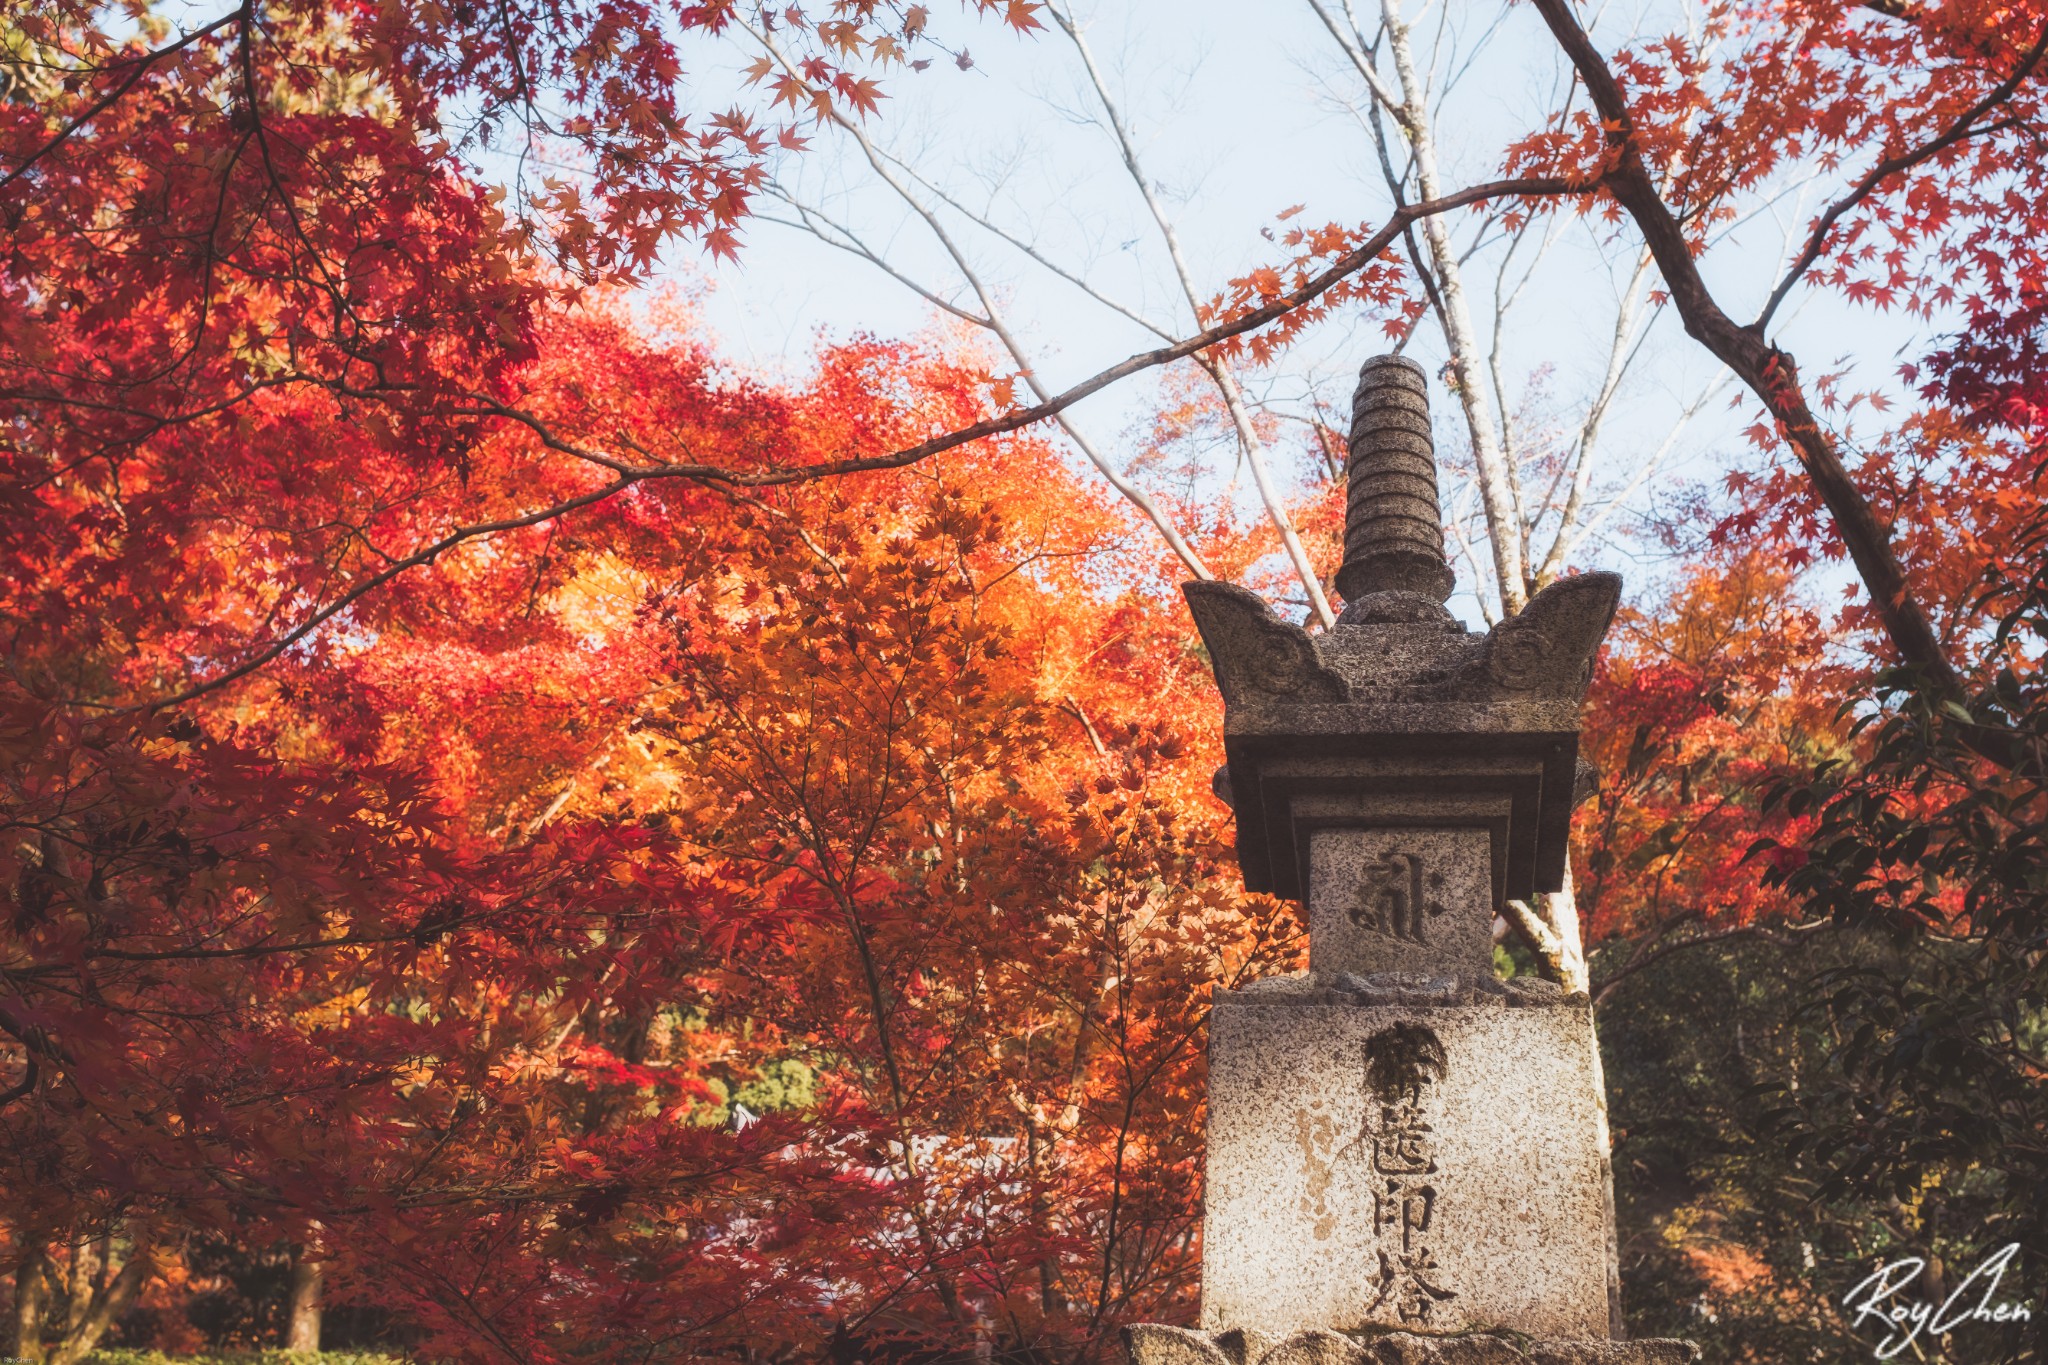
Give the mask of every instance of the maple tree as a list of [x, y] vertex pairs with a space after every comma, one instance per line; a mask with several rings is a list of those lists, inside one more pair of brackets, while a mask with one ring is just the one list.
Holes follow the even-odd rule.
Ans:
[[[1043, 402], [1023, 412], [1057, 415], [1070, 442], [1144, 512], [1197, 578], [1214, 569], [1181, 532], [1200, 513], [1172, 506], [1104, 459], [1043, 382], [1014, 304], [991, 289], [1000, 256], [1051, 291], [1081, 290], [1107, 323], [1220, 340], [1198, 362], [1220, 374], [1214, 421], [1226, 419], [1294, 572], [1285, 594], [1327, 623], [1328, 548], [1309, 533], [1319, 501], [1276, 494], [1270, 476], [1275, 418], [1302, 419], [1300, 405], [1247, 403], [1233, 367], [1273, 362], [1332, 315], [1376, 317], [1399, 347], [1433, 321], [1448, 354], [1444, 382], [1464, 417], [1469, 449], [1450, 455], [1477, 509], [1450, 517], [1483, 613], [1507, 614], [1569, 567], [1616, 505], [1596, 506], [1597, 455], [1621, 388], [1656, 317], [1671, 312], [1727, 371], [1682, 402], [1664, 445], [1639, 454], [1618, 501], [1642, 488], [1686, 424], [1733, 381], [1761, 408], [1750, 431], [1766, 467], [1741, 466], [1729, 534], [1789, 515], [1809, 533], [1779, 545], [1795, 564], [1847, 555], [1866, 593], [1841, 624], [1956, 688], [1975, 665], [1958, 633], [1970, 629], [1953, 576], [1977, 574], [2002, 534], [1977, 518], [2003, 499], [2008, 518], [2029, 500], [2024, 455], [1979, 439], [1939, 405], [1913, 412], [1874, 440], [1856, 434], [1850, 417], [1883, 413], [1885, 394], [1847, 392], [1839, 374], [1802, 376], [1780, 327], [1795, 301], [1818, 293], [1931, 321], [1962, 317], [1988, 334], [2015, 291], [2027, 291], [2038, 234], [2028, 204], [2039, 118], [2040, 17], [2004, 6], [1705, 5], [1688, 9], [1682, 32], [1595, 36], [1566, 4], [1505, 11], [1470, 41], [1413, 31], [1399, 4], [1309, 4], [1343, 60], [1329, 92], [1370, 133], [1395, 211], [1376, 222], [1316, 225], [1299, 204], [1278, 211], [1268, 236], [1288, 252], [1205, 296], [1197, 289], [1132, 114], [1069, 8], [1048, 6], [1052, 27], [1069, 42], [1084, 97], [1074, 116], [1098, 125], [1107, 160], [1146, 205], [1131, 226], [1158, 239], [1161, 280], [1178, 284], [1190, 307], [1177, 325], [1137, 305], [1084, 255], [1049, 249], [1026, 210], [999, 211], [965, 171], [948, 178], [933, 157], [910, 156], [849, 116], [835, 120], [865, 168], [937, 250], [940, 264], [880, 244], [892, 234], [779, 180], [772, 190], [799, 226], [1000, 341]], [[1555, 239], [1570, 230], [1624, 261], [1606, 373], [1559, 433], [1537, 375], [1524, 395], [1509, 391], [1502, 369], [1503, 319]], [[1539, 78], [1548, 54], [1561, 68], [1555, 95], [1529, 109], [1529, 134], [1505, 137], [1490, 172], [1514, 177], [1455, 189], [1437, 148], [1437, 125], [1460, 117], [1451, 92], [1496, 35], [1520, 23]], [[1517, 925], [1564, 980], [1586, 980], [1577, 915], [1567, 896], [1518, 911]], [[1767, 263], [1739, 227], [1817, 192], [1820, 208], [1787, 228], [1786, 260]], [[1474, 315], [1479, 258], [1499, 267], [1490, 340]], [[1315, 403], [1307, 419], [1321, 464], [1343, 440]], [[2029, 343], [2024, 307], [2001, 334], [2015, 355]], [[1511, 288], [1508, 264], [1525, 241], [1533, 260]], [[1950, 500], [1948, 514], [1922, 515], [1929, 496]], [[1134, 363], [1188, 354], [1168, 346]], [[1460, 239], [1450, 210], [1470, 209]]]
[[[2035, 565], [1969, 597], [1996, 605], [1979, 647], [1999, 664], [1962, 701], [1907, 668], [1871, 676], [1806, 648], [1811, 637], [1753, 569], [1712, 584], [1716, 598], [1735, 585], [1754, 605], [1700, 638], [1697, 621], [1650, 631], [1654, 660], [1612, 660], [1596, 693], [1598, 713], [1637, 724], [1608, 736], [1609, 753], [1627, 744], [1625, 781], [1599, 798], [1600, 840], [1588, 862], [1594, 930], [1614, 935], [1594, 960], [1615, 1105], [1623, 1218], [1634, 1234], [1623, 1255], [1648, 1327], [1691, 1333], [1723, 1360], [1818, 1358], [1871, 1348], [1877, 1335], [1841, 1307], [1842, 1268], [1919, 1258], [1937, 1303], [2000, 1248], [2018, 1249], [1998, 1292], [2034, 1296], [2042, 1283], [2040, 1080], [2043, 1068], [2040, 734], [2041, 531], [2038, 509], [1996, 559]], [[2035, 1361], [2045, 1346], [2038, 1324], [1950, 1318], [1922, 1344], [1931, 1350]], [[1615, 911], [1644, 914], [1652, 931], [1616, 933]], [[1805, 657], [1789, 687], [1767, 665]], [[1663, 745], [1673, 756], [1660, 772], [1638, 760]], [[1743, 622], [1772, 621], [1773, 635], [1744, 639]], [[1956, 557], [1976, 563], [1976, 545], [1959, 539]], [[1636, 876], [1600, 877], [1626, 859]], [[1682, 648], [1713, 645], [1704, 662]]]
[[[95, 355], [118, 354], [135, 301], [160, 290], [176, 332], [152, 335], [144, 351], [184, 357], [163, 374], [115, 366], [75, 393], [46, 362], [70, 324], [24, 348], [26, 397], [71, 417], [94, 413], [88, 440], [133, 439], [135, 427], [208, 412], [240, 383], [323, 383], [364, 403], [404, 399], [409, 418], [453, 425], [439, 439], [457, 445], [477, 423], [533, 420], [490, 389], [487, 369], [467, 372], [420, 342], [430, 319], [512, 338], [537, 286], [511, 264], [525, 248], [548, 251], [574, 275], [633, 274], [676, 229], [702, 228], [714, 250], [728, 249], [763, 136], [736, 113], [689, 137], [673, 106], [674, 57], [647, 9], [563, 13], [516, 31], [434, 11], [418, 26], [366, 18], [342, 33], [316, 13], [238, 11], [153, 48], [124, 48], [77, 10], [26, 27], [23, 41], [89, 57], [62, 69], [74, 106], [21, 122], [10, 187], [39, 211], [23, 271], [43, 298], [69, 300], [80, 269], [143, 289], [107, 310], [29, 309], [38, 324], [77, 311]], [[1545, 197], [1628, 215], [1687, 326], [1762, 399], [1865, 582], [1893, 645], [1923, 670], [1952, 671], [1866, 493], [1855, 484], [1786, 354], [1763, 339], [1772, 316], [1803, 280], [1825, 279], [1859, 300], [1933, 307], [1957, 298], [1957, 280], [1934, 263], [1967, 260], [1992, 311], [2032, 259], [2003, 192], [1971, 190], [2023, 171], [2042, 45], [2014, 39], [2021, 16], [2001, 10], [1760, 6], [1713, 8], [1699, 34], [1629, 46], [1610, 64], [1563, 3], [1536, 6], [1599, 114], [1564, 109], [1505, 156], [1520, 176], [1449, 193], [1422, 159], [1424, 203], [1402, 204], [1374, 234], [1291, 232], [1286, 240], [1329, 269], [1253, 270], [1207, 312], [1224, 322], [1022, 409], [887, 453], [764, 470], [634, 458], [632, 439], [556, 452], [614, 470], [620, 489], [651, 478], [775, 481], [919, 460], [959, 442], [1052, 416], [1109, 381], [1182, 356], [1226, 357], [1211, 344], [1278, 322], [1256, 351], [1360, 288], [1389, 244], [1457, 207], [1505, 200], [1510, 222], [1545, 210]], [[1869, 149], [1876, 162], [1829, 205], [1752, 325], [1738, 326], [1704, 286], [1694, 260], [1704, 235], [1788, 164]], [[860, 4], [819, 25], [797, 9], [753, 21], [772, 53], [750, 69], [777, 103], [846, 121], [875, 105], [873, 82], [767, 38], [775, 24], [842, 56], [897, 63], [926, 30], [923, 10], [906, 11], [894, 32], [870, 32], [877, 9]], [[152, 154], [142, 136], [172, 110], [222, 136], [228, 152], [129, 220], [141, 235], [103, 241], [57, 227], [89, 220], [112, 173], [187, 164]], [[489, 204], [458, 154], [487, 146], [510, 123], [531, 139], [567, 141], [588, 157], [590, 195], [566, 180], [529, 194], [522, 149], [511, 218]], [[1525, 592], [1482, 421], [1474, 414], [1475, 447], [1508, 608]], [[240, 325], [289, 358], [259, 379], [198, 369]], [[242, 268], [293, 284], [271, 314], [215, 282]], [[264, 114], [273, 101], [294, 124], [289, 167], [270, 154]], [[475, 272], [426, 245], [484, 238], [512, 255], [485, 253]], [[225, 71], [241, 83], [224, 112], [198, 97]], [[294, 169], [308, 177], [308, 203], [338, 213], [326, 224], [295, 207]], [[317, 179], [360, 164], [383, 178], [347, 188]], [[135, 269], [180, 242], [189, 271]], [[462, 139], [425, 141], [459, 105], [468, 122]], [[734, 12], [690, 8], [682, 22], [718, 31]], [[487, 527], [442, 528], [410, 561]], [[1412, 88], [1390, 105], [1415, 134], [1422, 116]], [[1882, 282], [1864, 268], [1880, 232], [1891, 238]], [[215, 261], [222, 235], [263, 259]], [[1035, 6], [1010, 4], [1004, 15], [1018, 29], [1036, 26]], [[1276, 507], [1276, 524], [1302, 574], [1307, 561]], [[1445, 313], [1468, 395], [1472, 361]], [[366, 317], [353, 280], [380, 298], [376, 320]], [[272, 66], [294, 74], [273, 94], [260, 77]], [[1432, 248], [1445, 289], [1456, 287], [1440, 242]], [[573, 112], [544, 117], [543, 88]], [[100, 430], [107, 409], [126, 417], [128, 430]], [[329, 602], [300, 624], [310, 630], [340, 608]], [[350, 139], [315, 149], [313, 129]], [[406, 240], [403, 254], [365, 245]], [[1392, 304], [1384, 283], [1365, 294]]]
[[[77, 714], [17, 693], [9, 738], [9, 876], [17, 888], [5, 1023], [23, 1061], [0, 1121], [9, 1135], [17, 1306], [102, 1244], [117, 1269], [50, 1349], [62, 1365], [179, 1271], [200, 1236], [319, 1245], [338, 1283], [402, 1309], [432, 1351], [568, 1355], [593, 1336], [691, 1356], [733, 1341], [815, 1343], [831, 1321], [870, 1338], [937, 1329], [1105, 1347], [1133, 1305], [1171, 1303], [1191, 1287], [1203, 985], [1292, 960], [1299, 926], [1225, 881], [1209, 684], [1181, 626], [1156, 608], [1159, 566], [1041, 445], [1014, 441], [928, 466], [918, 479], [874, 475], [743, 501], [675, 484], [448, 556], [360, 605], [349, 630], [174, 713]], [[724, 378], [677, 314], [667, 343], [644, 338], [619, 307], [559, 316], [520, 382], [557, 430], [601, 429], [624, 407], [696, 448], [822, 448], [980, 409], [979, 364], [871, 344], [831, 353], [808, 389], [782, 392]], [[278, 543], [242, 522], [271, 491], [251, 478], [231, 501], [186, 503], [190, 547], [156, 601], [108, 619], [66, 612], [22, 659], [67, 680], [119, 676], [243, 627], [273, 588], [250, 568]], [[109, 524], [72, 542], [16, 545], [24, 590], [91, 589], [157, 568]], [[557, 467], [518, 430], [477, 447], [465, 483], [435, 491], [477, 518]], [[309, 396], [280, 393], [244, 412], [248, 452], [283, 476], [301, 466]], [[335, 460], [374, 478], [374, 432]]]

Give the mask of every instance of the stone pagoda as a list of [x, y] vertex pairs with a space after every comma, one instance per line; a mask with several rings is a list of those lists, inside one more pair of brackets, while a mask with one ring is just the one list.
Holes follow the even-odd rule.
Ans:
[[1685, 1342], [1620, 1342], [1610, 1185], [1589, 1001], [1548, 983], [1498, 980], [1492, 968], [1492, 923], [1503, 902], [1561, 888], [1576, 790], [1580, 700], [1621, 589], [1614, 574], [1560, 580], [1486, 635], [1467, 632], [1443, 606], [1454, 580], [1445, 561], [1424, 372], [1407, 359], [1381, 356], [1362, 368], [1349, 451], [1345, 559], [1336, 583], [1348, 605], [1333, 630], [1312, 637], [1239, 586], [1201, 581], [1184, 588], [1225, 701], [1225, 766], [1216, 787], [1235, 812], [1237, 852], [1247, 887], [1306, 905], [1310, 971], [1216, 994], [1212, 1013], [1201, 1331], [1149, 1325], [1127, 1329], [1133, 1365], [1483, 1365], [1513, 1361], [1661, 1365], [1693, 1358]]

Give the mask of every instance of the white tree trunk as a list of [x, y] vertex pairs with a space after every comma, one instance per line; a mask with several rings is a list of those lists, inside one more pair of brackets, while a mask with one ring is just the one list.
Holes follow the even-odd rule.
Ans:
[[314, 1353], [320, 1350], [324, 1264], [317, 1258], [318, 1248], [308, 1245], [298, 1248], [293, 1261], [284, 1350], [297, 1353]]
[[[1442, 319], [1457, 395], [1468, 424], [1481, 500], [1489, 532], [1503, 617], [1519, 612], [1528, 600], [1524, 521], [1511, 465], [1501, 442], [1487, 389], [1485, 357], [1476, 335], [1456, 253], [1442, 218], [1432, 215], [1423, 225], [1442, 308]], [[1381, 0], [1387, 35], [1401, 90], [1400, 121], [1414, 157], [1418, 191], [1425, 200], [1440, 193], [1435, 141], [1426, 92], [1417, 74], [1409, 35], [1397, 0]]]

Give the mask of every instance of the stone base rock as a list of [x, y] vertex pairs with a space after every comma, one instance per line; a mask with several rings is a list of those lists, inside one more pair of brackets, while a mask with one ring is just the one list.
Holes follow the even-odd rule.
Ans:
[[[1391, 972], [1368, 977], [1300, 978], [1216, 996], [1211, 1023], [1201, 1328], [1259, 1331], [1277, 1340], [1303, 1330], [1396, 1331], [1439, 1337], [1512, 1329], [1539, 1339], [1605, 1339], [1611, 1332], [1611, 1271], [1591, 1019], [1584, 998]], [[1405, 1090], [1372, 1059], [1395, 1044], [1419, 1048], [1415, 1083]]]
[[1130, 1365], [1687, 1365], [1698, 1358], [1698, 1349], [1688, 1342], [1668, 1339], [1621, 1341], [1590, 1339], [1534, 1339], [1512, 1334], [1477, 1333], [1430, 1337], [1399, 1331], [1352, 1336], [1328, 1331], [1302, 1331], [1277, 1342], [1260, 1334], [1236, 1330], [1212, 1334], [1163, 1325], [1143, 1324], [1125, 1328], [1123, 1334]]

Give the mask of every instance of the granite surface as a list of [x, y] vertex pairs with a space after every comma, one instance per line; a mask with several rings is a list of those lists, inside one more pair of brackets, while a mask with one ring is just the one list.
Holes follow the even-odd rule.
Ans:
[[1527, 976], [1504, 981], [1489, 975], [1446, 975], [1423, 972], [1321, 973], [1302, 972], [1259, 979], [1217, 997], [1219, 1003], [1291, 1006], [1354, 1005], [1462, 1005], [1484, 1007], [1538, 1007], [1566, 1003], [1584, 1008], [1588, 998], [1582, 994], [1568, 995], [1555, 983]]
[[1335, 577], [1338, 590], [1350, 601], [1401, 594], [1441, 603], [1455, 584], [1446, 562], [1426, 373], [1413, 359], [1385, 354], [1364, 362], [1355, 391], [1346, 472], [1347, 511], [1344, 561]]
[[1210, 1097], [1201, 1325], [1209, 1330], [1243, 1329], [1277, 1337], [1308, 1329], [1410, 1329], [1438, 1333], [1508, 1328], [1536, 1337], [1606, 1338], [1611, 1308], [1605, 1197], [1607, 1174], [1598, 1132], [1590, 1012], [1583, 998], [1488, 988], [1472, 979], [1384, 973], [1283, 979], [1247, 992], [1219, 993], [1211, 1016]]
[[[1560, 581], [1537, 595], [1524, 611], [1482, 636], [1466, 632], [1454, 621], [1379, 620], [1339, 625], [1314, 637], [1275, 616], [1255, 594], [1235, 585], [1203, 581], [1183, 587], [1225, 700], [1226, 775], [1217, 782], [1236, 812], [1238, 853], [1248, 889], [1305, 901], [1308, 817], [1296, 807], [1310, 797], [1370, 793], [1511, 802], [1499, 826], [1495, 898], [1522, 898], [1562, 886], [1571, 808], [1577, 796], [1579, 708], [1591, 662], [1617, 603], [1621, 581], [1612, 575], [1590, 574]], [[1390, 593], [1367, 598], [1361, 612], [1397, 618], [1425, 597]]]
[[[1612, 573], [1590, 573], [1559, 580], [1533, 597], [1523, 611], [1482, 635], [1468, 632], [1455, 621], [1375, 620], [1370, 600], [1362, 612], [1368, 619], [1311, 636], [1301, 626], [1279, 619], [1259, 596], [1244, 587], [1215, 580], [1182, 585], [1228, 706], [1249, 708], [1255, 714], [1240, 723], [1281, 732], [1291, 729], [1287, 713], [1293, 708], [1318, 704], [1415, 703], [1426, 705], [1444, 729], [1464, 728], [1459, 719], [1470, 707], [1519, 700], [1564, 699], [1573, 705], [1572, 731], [1593, 658], [1618, 602], [1622, 581]], [[1415, 595], [1403, 595], [1394, 605], [1411, 615]]]
[[1492, 975], [1493, 893], [1489, 831], [1483, 827], [1388, 827], [1315, 829], [1310, 836], [1309, 926], [1312, 970], [1319, 973], [1415, 972], [1444, 975]]

